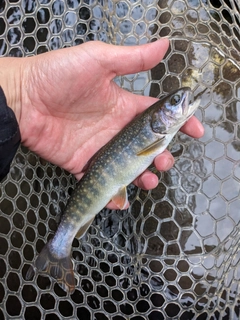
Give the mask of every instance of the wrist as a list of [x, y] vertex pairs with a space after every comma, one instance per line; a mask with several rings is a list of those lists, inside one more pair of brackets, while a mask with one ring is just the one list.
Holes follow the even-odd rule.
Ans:
[[22, 75], [22, 63], [25, 58], [11, 58], [5, 57], [0, 59], [0, 85], [4, 92], [7, 101], [7, 105], [12, 109], [16, 117], [18, 123], [20, 124], [21, 117], [22, 99], [22, 80], [23, 82]]

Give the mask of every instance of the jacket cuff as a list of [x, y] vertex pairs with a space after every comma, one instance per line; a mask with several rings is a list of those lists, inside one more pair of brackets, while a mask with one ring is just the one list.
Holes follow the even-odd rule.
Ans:
[[12, 109], [7, 106], [6, 98], [4, 92], [0, 86], [0, 181], [9, 173], [10, 167], [12, 161], [16, 153], [21, 141], [21, 137], [19, 128], [17, 120], [15, 115]]

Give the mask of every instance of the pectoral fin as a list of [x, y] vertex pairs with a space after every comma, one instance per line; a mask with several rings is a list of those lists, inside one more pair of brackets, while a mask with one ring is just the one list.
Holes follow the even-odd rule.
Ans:
[[125, 186], [121, 188], [118, 192], [112, 199], [112, 200], [117, 207], [122, 210], [125, 209], [128, 203], [128, 199], [126, 186]]
[[82, 237], [86, 232], [92, 223], [95, 217], [94, 217], [89, 220], [83, 225], [82, 225], [76, 235], [76, 239], [77, 237], [78, 239]]
[[136, 154], [139, 156], [146, 156], [151, 154], [155, 152], [160, 148], [162, 143], [164, 139], [164, 137], [163, 137], [149, 145], [149, 146], [145, 148]]

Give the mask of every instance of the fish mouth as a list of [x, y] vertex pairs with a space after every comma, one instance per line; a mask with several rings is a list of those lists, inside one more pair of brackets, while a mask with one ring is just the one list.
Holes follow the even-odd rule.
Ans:
[[185, 94], [184, 101], [183, 106], [184, 104], [183, 114], [186, 114], [187, 119], [189, 119], [195, 112], [199, 106], [202, 98], [202, 96], [208, 88], [207, 87], [201, 91], [196, 95], [194, 96], [193, 92], [191, 91], [187, 91]]
[[197, 99], [195, 99], [193, 94], [192, 91], [186, 91], [184, 95], [182, 107], [182, 114], [185, 115], [187, 120], [194, 114], [198, 107], [201, 99], [198, 96]]

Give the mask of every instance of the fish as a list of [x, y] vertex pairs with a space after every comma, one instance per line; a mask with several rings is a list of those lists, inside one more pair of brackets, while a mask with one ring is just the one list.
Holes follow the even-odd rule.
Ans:
[[183, 125], [194, 113], [198, 107], [200, 102], [199, 98], [193, 99], [193, 94], [190, 88], [184, 86], [165, 96], [149, 107], [143, 112], [137, 116], [128, 124], [112, 139], [98, 151], [81, 180], [77, 184], [68, 202], [56, 232], [52, 239], [43, 247], [34, 264], [27, 272], [26, 279], [32, 279], [35, 270], [41, 273], [45, 273], [55, 279], [62, 288], [70, 294], [74, 292], [76, 284], [71, 256], [72, 243], [75, 237], [81, 238], [86, 232], [97, 214], [112, 200], [119, 209], [125, 209], [128, 203], [127, 187], [134, 179], [150, 166], [156, 156], [164, 151], [174, 136]]

